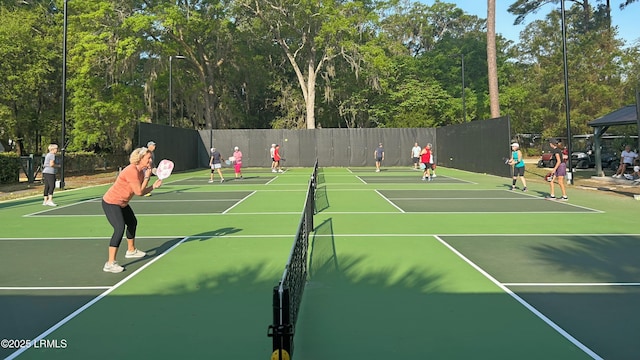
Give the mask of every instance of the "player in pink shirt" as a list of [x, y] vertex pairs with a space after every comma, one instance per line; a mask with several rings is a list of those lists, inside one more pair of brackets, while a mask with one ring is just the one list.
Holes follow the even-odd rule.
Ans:
[[241, 170], [242, 166], [242, 159], [243, 155], [238, 146], [234, 147], [233, 157], [235, 158], [234, 162], [235, 178], [238, 179], [242, 179], [242, 174]]

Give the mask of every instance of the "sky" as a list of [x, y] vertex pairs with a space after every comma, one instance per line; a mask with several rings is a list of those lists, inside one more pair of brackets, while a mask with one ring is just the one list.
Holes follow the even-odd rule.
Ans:
[[[496, 32], [500, 34], [504, 37], [515, 42], [519, 42], [519, 33], [531, 22], [538, 19], [543, 18], [556, 7], [560, 7], [559, 3], [546, 5], [535, 14], [526, 17], [523, 24], [519, 25], [513, 25], [516, 17], [508, 12], [507, 9], [515, 0], [496, 0]], [[624, 10], [619, 10], [619, 5], [620, 1], [612, 1], [612, 12], [611, 16], [613, 25], [618, 27], [618, 36], [626, 41], [627, 46], [632, 45], [636, 42], [640, 42], [640, 28], [638, 28], [636, 19], [634, 19], [640, 12], [640, 2], [633, 3]], [[487, 0], [441, 0], [441, 2], [456, 4], [457, 7], [463, 10], [468, 14], [475, 15], [486, 20], [487, 14]], [[432, 5], [435, 0], [420, 0], [423, 4]], [[564, 4], [568, 8], [572, 4], [568, 1]]]

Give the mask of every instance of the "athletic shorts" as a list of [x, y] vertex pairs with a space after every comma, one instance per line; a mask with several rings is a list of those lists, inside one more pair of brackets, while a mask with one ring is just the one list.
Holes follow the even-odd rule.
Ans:
[[414, 164], [418, 164], [419, 162], [419, 157], [413, 157], [412, 160], [413, 158], [413, 162]]
[[382, 160], [382, 158], [381, 157], [377, 157], [376, 160], [377, 162], [381, 162]]
[[432, 170], [433, 168], [433, 164], [431, 163], [421, 163], [424, 164], [425, 168], [425, 170], [428, 169], [428, 170]]
[[566, 163], [561, 163], [557, 169], [555, 173], [556, 176], [566, 176]]
[[212, 170], [216, 169], [220, 169], [222, 165], [220, 164], [222, 163], [214, 163], [212, 166]]
[[513, 175], [514, 177], [519, 176], [524, 176], [525, 172], [525, 167], [523, 166], [521, 167], [514, 167], [514, 171]]

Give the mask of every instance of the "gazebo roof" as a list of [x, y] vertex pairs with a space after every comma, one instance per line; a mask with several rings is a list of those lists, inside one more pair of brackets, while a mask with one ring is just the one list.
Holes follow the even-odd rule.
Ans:
[[603, 116], [588, 123], [589, 126], [594, 127], [637, 124], [638, 120], [637, 118], [636, 105], [630, 105], [621, 108]]

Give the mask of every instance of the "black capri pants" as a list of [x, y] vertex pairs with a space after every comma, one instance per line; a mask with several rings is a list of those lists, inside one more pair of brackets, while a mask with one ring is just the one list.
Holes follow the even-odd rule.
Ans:
[[56, 178], [55, 174], [45, 173], [43, 173], [44, 189], [44, 196], [48, 196], [53, 195], [55, 187]]
[[113, 235], [112, 235], [109, 246], [114, 247], [119, 247], [126, 228], [126, 233], [127, 239], [135, 239], [137, 224], [137, 219], [132, 209], [129, 205], [123, 208], [118, 205], [109, 204], [102, 200], [102, 208], [109, 222], [114, 229]]

